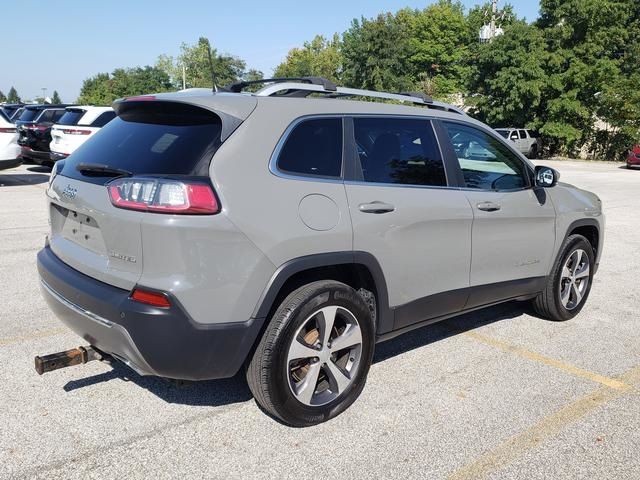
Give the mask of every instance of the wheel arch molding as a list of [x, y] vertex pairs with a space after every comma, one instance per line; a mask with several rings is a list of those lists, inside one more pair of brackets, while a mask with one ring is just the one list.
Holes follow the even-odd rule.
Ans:
[[[593, 248], [594, 257], [596, 260], [594, 267], [594, 273], [596, 273], [598, 266], [599, 255], [602, 249], [602, 236], [600, 224], [595, 218], [583, 218], [575, 220], [568, 225], [560, 242], [558, 251], [556, 254], [556, 261], [561, 253], [560, 248], [564, 243], [564, 242], [571, 234], [576, 233], [585, 236]], [[589, 229], [595, 229], [596, 237], [594, 238], [584, 234], [585, 227]]]
[[303, 284], [320, 279], [332, 279], [346, 283], [355, 288], [353, 281], [373, 289], [376, 301], [376, 333], [383, 333], [392, 329], [394, 317], [393, 312], [389, 305], [387, 286], [383, 272], [377, 259], [371, 253], [359, 251], [342, 251], [309, 255], [291, 259], [279, 267], [272, 276], [266, 286], [253, 312], [252, 318], [268, 318], [287, 294]]

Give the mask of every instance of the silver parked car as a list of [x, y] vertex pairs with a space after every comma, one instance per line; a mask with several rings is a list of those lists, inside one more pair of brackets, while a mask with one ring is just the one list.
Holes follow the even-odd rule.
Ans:
[[[558, 182], [558, 173], [551, 168], [535, 167], [492, 129], [449, 106], [415, 94], [391, 94], [342, 88], [320, 78], [270, 82], [256, 93], [240, 93], [249, 83], [235, 84], [217, 93], [201, 89], [124, 99], [113, 106], [118, 116], [54, 168], [47, 192], [52, 230], [37, 258], [43, 294], [59, 319], [91, 345], [35, 359], [39, 373], [95, 359], [119, 359], [141, 374], [195, 380], [234, 376], [244, 365], [253, 396], [267, 412], [294, 426], [312, 425], [333, 418], [355, 402], [365, 384], [376, 343], [448, 317], [509, 300], [530, 300], [541, 317], [563, 321], [575, 317], [585, 304], [602, 251], [604, 222], [601, 202], [594, 194]], [[334, 98], [347, 96], [386, 98], [413, 106]]]
[[515, 145], [517, 150], [531, 159], [537, 158], [542, 152], [542, 147], [540, 138], [537, 132], [528, 129], [508, 128], [497, 128], [496, 131], [503, 137], [512, 141]]

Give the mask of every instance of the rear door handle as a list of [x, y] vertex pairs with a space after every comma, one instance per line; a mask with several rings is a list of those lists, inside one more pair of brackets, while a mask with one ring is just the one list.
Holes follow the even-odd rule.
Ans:
[[497, 211], [501, 209], [501, 205], [491, 202], [482, 202], [477, 204], [477, 208], [480, 210], [490, 212]]
[[393, 205], [377, 201], [373, 201], [375, 202], [360, 204], [359, 206], [359, 210], [364, 213], [370, 213], [379, 214], [392, 212], [396, 209]]

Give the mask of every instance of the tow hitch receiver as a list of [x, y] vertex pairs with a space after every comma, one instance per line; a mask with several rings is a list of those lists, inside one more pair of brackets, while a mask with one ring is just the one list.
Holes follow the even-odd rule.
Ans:
[[104, 360], [106, 355], [91, 346], [84, 346], [62, 352], [55, 353], [43, 356], [35, 356], [35, 366], [36, 372], [40, 375], [47, 372], [67, 367], [86, 363], [95, 360]]

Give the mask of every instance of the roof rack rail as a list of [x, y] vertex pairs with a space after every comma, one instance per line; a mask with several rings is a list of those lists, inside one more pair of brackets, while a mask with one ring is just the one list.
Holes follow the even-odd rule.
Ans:
[[322, 86], [326, 90], [335, 92], [338, 86], [329, 80], [322, 77], [306, 76], [308, 77], [287, 77], [271, 78], [248, 81], [239, 81], [224, 87], [225, 90], [230, 92], [239, 93], [245, 88], [251, 85], [256, 85], [266, 83], [300, 82], [304, 82], [309, 84]]
[[[460, 114], [467, 115], [464, 111], [454, 106], [441, 102], [435, 101], [428, 96], [420, 92], [410, 92], [392, 93], [342, 87], [338, 87], [330, 81], [316, 77], [303, 77], [309, 83], [297, 83], [298, 79], [272, 79], [271, 85], [267, 85], [253, 95], [265, 97], [279, 95], [289, 97], [305, 97], [311, 94], [316, 93], [322, 94], [329, 98], [335, 98], [352, 96], [384, 99], [393, 100], [405, 103], [411, 103]], [[328, 82], [332, 88], [327, 89], [321, 81]], [[255, 83], [263, 83], [261, 80]], [[316, 82], [311, 82], [312, 78]]]

